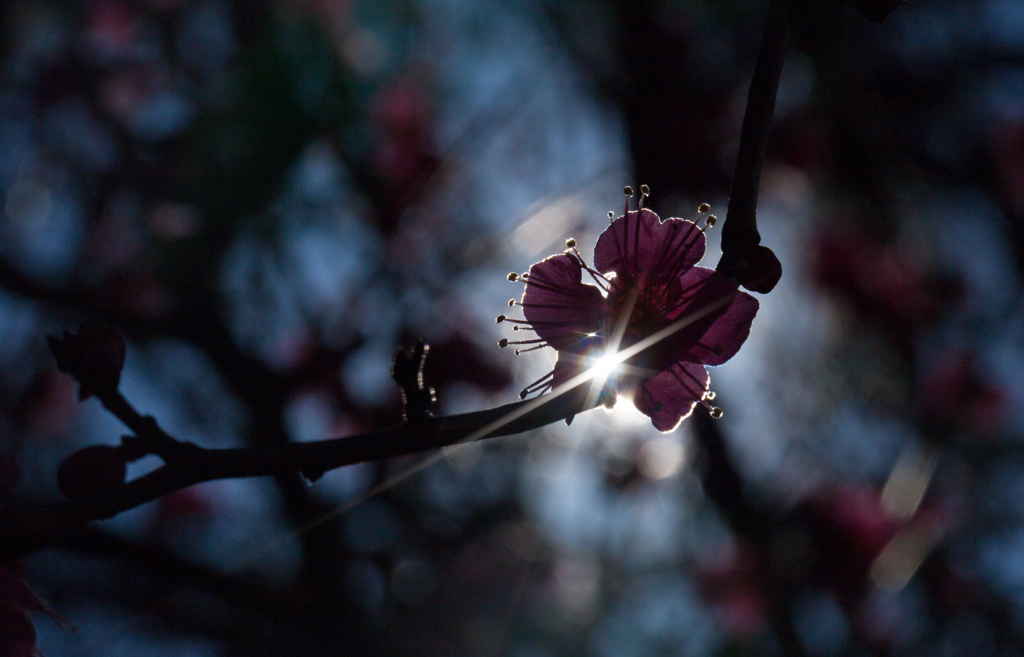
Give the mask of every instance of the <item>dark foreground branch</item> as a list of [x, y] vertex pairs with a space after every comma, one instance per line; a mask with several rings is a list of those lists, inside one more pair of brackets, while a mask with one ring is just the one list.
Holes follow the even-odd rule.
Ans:
[[726, 217], [722, 230], [722, 251], [727, 252], [738, 247], [759, 245], [760, 238], [756, 222], [756, 209], [760, 177], [775, 106], [777, 91], [793, 26], [791, 0], [771, 0], [745, 110], [733, 183]]
[[[311, 480], [316, 480], [327, 471], [353, 464], [408, 455], [461, 443], [524, 432], [563, 420], [585, 409], [587, 385], [582, 385], [560, 396], [551, 395], [477, 412], [425, 419], [370, 433], [315, 442], [228, 449], [207, 449], [187, 443], [176, 443], [186, 448], [166, 451], [165, 464], [149, 474], [90, 496], [49, 505], [8, 507], [0, 515], [0, 563], [20, 558], [58, 542], [61, 536], [81, 529], [84, 523], [104, 519], [198, 483], [221, 479], [266, 476], [300, 471]], [[131, 418], [140, 440], [160, 430], [151, 419], [140, 415], [125, 402], [116, 414], [123, 419]]]

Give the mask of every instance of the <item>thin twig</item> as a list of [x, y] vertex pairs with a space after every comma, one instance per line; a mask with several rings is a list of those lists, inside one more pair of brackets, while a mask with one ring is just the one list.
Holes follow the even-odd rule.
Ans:
[[139, 413], [123, 396], [117, 389], [111, 392], [98, 392], [97, 396], [105, 408], [136, 434], [137, 449], [141, 452], [140, 456], [148, 454], [154, 454], [160, 457], [166, 462], [176, 460], [201, 448], [190, 442], [183, 442], [175, 439], [164, 431], [153, 417]]

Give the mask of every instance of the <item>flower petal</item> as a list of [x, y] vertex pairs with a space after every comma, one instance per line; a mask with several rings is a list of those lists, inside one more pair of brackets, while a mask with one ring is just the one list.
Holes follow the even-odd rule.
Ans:
[[655, 428], [663, 432], [673, 431], [684, 418], [689, 416], [697, 402], [701, 399], [708, 388], [710, 378], [705, 367], [699, 363], [679, 362], [641, 385], [634, 395], [633, 402], [636, 408], [650, 417]]
[[718, 316], [701, 338], [700, 343], [713, 347], [711, 351], [699, 346], [694, 347], [692, 360], [698, 360], [706, 365], [713, 366], [720, 365], [732, 358], [738, 351], [749, 335], [752, 322], [759, 308], [759, 303], [753, 296], [741, 291], [736, 296], [725, 312]]
[[570, 349], [589, 334], [600, 330], [606, 301], [597, 287], [582, 283], [582, 266], [575, 257], [562, 254], [553, 256], [531, 266], [522, 301], [525, 317], [539, 337], [545, 340], [557, 350]]
[[723, 274], [701, 267], [693, 267], [680, 278], [683, 293], [679, 305], [668, 314], [670, 320], [683, 319], [687, 314], [698, 313], [710, 305], [720, 306], [691, 323], [663, 343], [662, 350], [672, 360], [681, 360], [708, 365], [719, 365], [730, 359], [739, 349], [748, 337], [752, 321], [759, 307], [758, 301], [749, 294], [739, 291], [735, 282]]
[[670, 218], [662, 222], [654, 212], [646, 209], [632, 212], [618, 218], [602, 233], [597, 242], [594, 253], [595, 268], [602, 273], [615, 272], [618, 277], [637, 278], [643, 286], [649, 284], [659, 278], [677, 278], [681, 273], [701, 260], [705, 252], [706, 242], [704, 235], [693, 222], [676, 218]]

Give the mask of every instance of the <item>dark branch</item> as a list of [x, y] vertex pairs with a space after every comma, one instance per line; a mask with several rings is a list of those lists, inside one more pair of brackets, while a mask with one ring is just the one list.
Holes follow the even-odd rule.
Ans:
[[232, 449], [209, 449], [175, 441], [156, 426], [152, 419], [141, 416], [119, 395], [108, 408], [135, 430], [140, 430], [146, 435], [161, 435], [174, 443], [173, 457], [157, 470], [106, 492], [86, 498], [39, 506], [7, 508], [0, 517], [0, 563], [20, 558], [53, 544], [69, 533], [80, 530], [83, 523], [105, 519], [176, 491], [202, 482], [220, 479], [264, 476], [301, 471], [312, 480], [330, 470], [357, 463], [414, 454], [464, 442], [525, 432], [562, 420], [584, 410], [587, 386], [583, 385], [561, 396], [549, 395], [478, 412], [427, 419], [414, 425], [405, 424], [376, 432], [309, 443], [292, 443]]
[[793, 26], [792, 0], [771, 0], [745, 110], [737, 160], [727, 214], [722, 230], [722, 249], [724, 253], [738, 247], [759, 245], [760, 237], [756, 222], [756, 211], [759, 182], [774, 111], [778, 86]]

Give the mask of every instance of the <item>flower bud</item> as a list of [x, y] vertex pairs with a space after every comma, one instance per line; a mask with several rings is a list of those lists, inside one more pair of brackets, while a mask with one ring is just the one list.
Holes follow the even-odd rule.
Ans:
[[79, 398], [83, 400], [97, 393], [116, 391], [126, 356], [126, 346], [123, 338], [117, 329], [99, 322], [84, 322], [76, 334], [66, 330], [62, 337], [47, 336], [49, 347], [55, 358], [58, 369], [73, 376], [80, 383]]
[[58, 486], [62, 494], [69, 499], [76, 499], [102, 493], [123, 485], [126, 477], [126, 461], [119, 448], [107, 445], [94, 445], [83, 449], [73, 454], [63, 461], [58, 468], [57, 475]]
[[757, 245], [747, 245], [734, 248], [724, 252], [717, 266], [719, 272], [728, 276], [747, 289], [755, 292], [764, 293], [770, 292], [780, 280], [782, 273], [782, 266], [775, 254], [768, 247]]

